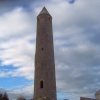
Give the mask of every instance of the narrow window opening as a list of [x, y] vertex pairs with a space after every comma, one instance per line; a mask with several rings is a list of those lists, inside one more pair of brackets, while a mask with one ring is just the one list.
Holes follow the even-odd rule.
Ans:
[[40, 88], [43, 88], [43, 81], [40, 81]]
[[49, 19], [50, 21], [50, 16]]
[[44, 50], [42, 47], [42, 52]]

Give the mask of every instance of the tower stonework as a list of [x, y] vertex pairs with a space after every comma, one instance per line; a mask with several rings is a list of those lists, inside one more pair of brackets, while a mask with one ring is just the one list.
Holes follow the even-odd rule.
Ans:
[[37, 17], [37, 30], [36, 45], [35, 62], [35, 72], [34, 89], [34, 100], [57, 100], [56, 95], [56, 86], [55, 69], [54, 52], [53, 44], [53, 40], [52, 23], [52, 17], [49, 13], [45, 7], [44, 7], [40, 13]]

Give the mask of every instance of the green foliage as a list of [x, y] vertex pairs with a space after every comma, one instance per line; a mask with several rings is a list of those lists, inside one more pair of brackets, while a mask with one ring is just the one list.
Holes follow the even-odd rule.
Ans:
[[5, 93], [2, 98], [1, 100], [9, 100], [7, 93], [5, 91]]
[[3, 95], [2, 94], [1, 92], [0, 94], [0, 100], [2, 100]]
[[0, 94], [0, 100], [9, 100], [7, 93], [2, 94], [1, 92]]
[[18, 99], [16, 100], [27, 100], [23, 97], [18, 97]]
[[[4, 94], [0, 93], [0, 100], [9, 100], [7, 93], [5, 92]], [[23, 97], [18, 97], [18, 99], [16, 100], [27, 100]]]

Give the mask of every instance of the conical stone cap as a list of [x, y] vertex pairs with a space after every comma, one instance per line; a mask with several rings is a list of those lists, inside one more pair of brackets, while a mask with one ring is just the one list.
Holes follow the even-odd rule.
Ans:
[[44, 6], [43, 8], [39, 14], [39, 15], [44, 14], [49, 14], [50, 15], [46, 8]]

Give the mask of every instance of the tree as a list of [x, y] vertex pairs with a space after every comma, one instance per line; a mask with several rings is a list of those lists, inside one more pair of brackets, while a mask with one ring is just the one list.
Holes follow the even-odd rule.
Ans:
[[18, 97], [18, 99], [16, 100], [27, 100], [23, 97]]
[[2, 100], [3, 95], [2, 94], [1, 92], [0, 94], [0, 100]]
[[1, 100], [9, 100], [7, 93], [5, 91], [5, 93], [2, 98]]

